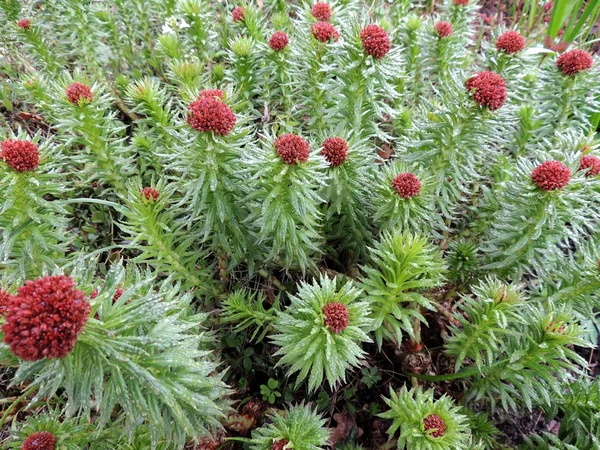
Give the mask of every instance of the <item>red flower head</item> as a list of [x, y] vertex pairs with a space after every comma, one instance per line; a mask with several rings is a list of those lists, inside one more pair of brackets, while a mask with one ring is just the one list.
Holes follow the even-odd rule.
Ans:
[[159, 199], [160, 194], [158, 190], [152, 187], [144, 187], [141, 191], [141, 196], [147, 200], [153, 202]]
[[434, 27], [437, 33], [440, 38], [444, 38], [448, 37], [452, 34], [453, 30], [452, 26], [449, 22], [445, 22], [444, 21], [436, 23]]
[[293, 134], [284, 134], [277, 138], [274, 143], [275, 148], [278, 154], [285, 163], [291, 165], [296, 165], [298, 162], [303, 163], [308, 160], [310, 152], [310, 147], [308, 142], [301, 137]]
[[323, 313], [325, 317], [324, 322], [327, 327], [334, 333], [337, 334], [341, 333], [349, 324], [349, 316], [347, 308], [343, 303], [333, 302], [324, 306]]
[[35, 432], [28, 436], [23, 443], [20, 450], [55, 450], [56, 440], [55, 436], [51, 433], [46, 431], [42, 431], [40, 432]]
[[586, 51], [575, 49], [564, 53], [557, 58], [556, 64], [559, 70], [565, 75], [572, 76], [582, 71], [585, 71], [591, 68], [593, 64], [593, 59]]
[[493, 72], [484, 71], [478, 73], [470, 78], [466, 82], [466, 87], [471, 93], [474, 100], [479, 104], [486, 107], [490, 110], [497, 110], [504, 104], [507, 95], [506, 90], [506, 84], [503, 78], [499, 75]]
[[35, 361], [47, 358], [64, 358], [72, 351], [75, 346], [77, 339], [89, 317], [92, 308], [85, 298], [84, 293], [76, 289], [72, 279], [63, 275], [57, 276], [48, 276], [31, 281], [27, 281], [19, 290], [10, 303], [6, 315], [6, 321], [1, 330], [5, 333], [4, 342], [10, 345], [12, 352], [26, 361]]
[[342, 165], [345, 161], [347, 157], [348, 150], [348, 146], [347, 142], [343, 139], [338, 137], [334, 137], [325, 139], [321, 153], [324, 157], [330, 164], [330, 166], [335, 167]]
[[499, 36], [496, 42], [496, 47], [498, 51], [503, 51], [508, 54], [513, 54], [522, 51], [525, 47], [525, 38], [516, 31], [510, 31], [506, 32]]
[[466, 6], [469, 2], [469, 0], [454, 0], [454, 4], [460, 6]]
[[278, 31], [272, 35], [269, 41], [269, 46], [275, 51], [280, 51], [286, 48], [289, 42], [288, 37], [286, 33], [282, 31]]
[[329, 21], [332, 13], [330, 5], [324, 2], [318, 2], [313, 5], [311, 11], [311, 15], [319, 21]]
[[285, 439], [281, 439], [274, 442], [273, 443], [271, 447], [271, 450], [284, 450], [285, 446], [289, 443], [289, 440]]
[[69, 102], [73, 104], [79, 104], [81, 100], [85, 100], [89, 102], [93, 101], [93, 94], [89, 86], [81, 83], [73, 83], [67, 87], [66, 91], [66, 95]]
[[445, 435], [446, 430], [446, 426], [442, 418], [435, 414], [429, 414], [423, 421], [425, 431], [432, 431], [428, 434], [431, 436], [437, 438]]
[[0, 157], [9, 167], [18, 172], [25, 172], [37, 169], [39, 162], [39, 153], [38, 148], [33, 142], [22, 140], [10, 139], [0, 143]]
[[366, 53], [371, 56], [377, 59], [383, 58], [389, 51], [391, 47], [389, 36], [385, 30], [379, 26], [372, 23], [363, 29], [360, 34], [361, 41]]
[[245, 12], [245, 8], [243, 7], [237, 7], [233, 9], [232, 13], [232, 17], [234, 22], [239, 22], [244, 20]]
[[205, 97], [213, 97], [221, 99], [224, 99], [225, 94], [223, 90], [215, 89], [205, 89], [199, 92], [197, 99], [198, 98], [199, 99]]
[[398, 174], [392, 181], [392, 186], [399, 196], [405, 199], [408, 199], [416, 196], [419, 194], [421, 187], [421, 183], [419, 179], [413, 174], [409, 172]]
[[339, 33], [335, 27], [328, 22], [317, 22], [312, 25], [310, 30], [312, 35], [319, 41], [324, 43], [337, 40], [339, 37]]
[[22, 19], [17, 22], [17, 26], [20, 28], [24, 30], [29, 30], [31, 23], [29, 19]]
[[543, 6], [544, 11], [549, 11], [553, 8], [554, 4], [554, 2], [552, 1], [545, 3]]
[[229, 134], [233, 128], [236, 122], [236, 116], [224, 102], [215, 97], [202, 97], [189, 105], [188, 110], [187, 123], [194, 129], [201, 132], [213, 132], [218, 135], [225, 136]]
[[583, 156], [580, 161], [580, 165], [579, 170], [583, 170], [590, 169], [584, 174], [588, 177], [591, 176], [595, 176], [600, 174], [600, 158], [593, 156], [589, 155], [587, 156]]
[[9, 293], [1, 289], [0, 290], [0, 317], [4, 315], [4, 314], [8, 308], [9, 303], [12, 297]]
[[545, 191], [549, 191], [563, 188], [569, 183], [571, 176], [571, 170], [561, 162], [557, 161], [546, 161], [538, 166], [532, 171], [531, 178], [534, 183], [541, 189]]

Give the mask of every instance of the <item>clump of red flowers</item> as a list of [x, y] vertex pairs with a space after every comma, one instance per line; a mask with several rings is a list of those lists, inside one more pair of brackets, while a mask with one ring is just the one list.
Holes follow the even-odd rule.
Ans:
[[559, 70], [565, 75], [572, 76], [580, 72], [585, 71], [591, 68], [593, 64], [593, 60], [590, 54], [580, 49], [574, 49], [564, 53], [557, 58], [556, 64]]
[[584, 170], [588, 169], [585, 175], [588, 177], [593, 176], [600, 174], [600, 158], [590, 155], [581, 157], [579, 170]]
[[73, 104], [79, 104], [81, 100], [85, 100], [89, 102], [93, 101], [93, 94], [90, 87], [82, 83], [73, 83], [67, 87], [66, 91], [66, 95], [69, 102]]
[[444, 435], [446, 431], [446, 427], [445, 423], [441, 417], [436, 414], [429, 414], [423, 421], [425, 431], [431, 431], [429, 435], [436, 438], [440, 437]]
[[25, 30], [29, 30], [31, 25], [31, 23], [29, 19], [22, 19], [17, 22], [17, 26], [22, 29]]
[[496, 110], [503, 106], [507, 95], [506, 88], [506, 84], [503, 78], [494, 72], [484, 71], [478, 73], [467, 80], [466, 85], [467, 90], [471, 92], [472, 98], [479, 104], [486, 107], [490, 110]]
[[448, 37], [452, 34], [453, 30], [452, 25], [448, 22], [443, 21], [435, 24], [435, 29], [437, 33], [440, 38], [444, 38]]
[[215, 97], [220, 99], [224, 99], [225, 93], [223, 90], [217, 89], [205, 89], [199, 92], [197, 99], [198, 98], [199, 99], [205, 97]]
[[328, 21], [331, 17], [332, 13], [331, 6], [324, 2], [318, 2], [313, 5], [311, 11], [311, 15], [319, 21]]
[[190, 104], [188, 108], [187, 123], [194, 129], [201, 132], [213, 132], [218, 135], [225, 136], [229, 134], [235, 125], [236, 121], [236, 116], [226, 104], [221, 100], [213, 96], [203, 96]]
[[77, 339], [89, 317], [91, 308], [83, 293], [75, 288], [74, 281], [69, 277], [63, 275], [43, 277], [32, 281], [27, 281], [18, 291], [9, 304], [2, 330], [5, 334], [4, 342], [10, 346], [13, 353], [26, 361], [35, 361], [47, 358], [64, 358], [72, 351], [75, 346]]
[[274, 33], [271, 37], [269, 41], [269, 47], [275, 51], [280, 51], [287, 47], [289, 41], [288, 36], [284, 31], [279, 31]]
[[417, 176], [409, 172], [405, 172], [397, 175], [392, 181], [392, 186], [399, 196], [405, 199], [408, 199], [416, 196], [419, 194], [421, 187], [421, 183]]
[[11, 295], [7, 292], [2, 289], [0, 289], [0, 317], [4, 315], [4, 314], [8, 308], [9, 301], [11, 300]]
[[324, 306], [323, 313], [325, 317], [324, 322], [325, 324], [333, 333], [338, 334], [342, 332], [349, 324], [349, 315], [347, 307], [343, 304], [338, 302], [333, 302]]
[[381, 59], [388, 53], [391, 48], [390, 39], [388, 33], [378, 25], [372, 24], [364, 28], [360, 33], [361, 43], [367, 54], [377, 59]]
[[23, 443], [20, 450], [55, 450], [56, 440], [55, 436], [51, 433], [47, 431], [42, 431], [40, 432], [35, 432], [28, 436]]
[[141, 196], [147, 200], [155, 202], [154, 201], [158, 200], [160, 194], [158, 190], [152, 187], [144, 187], [141, 191]]
[[345, 161], [347, 157], [348, 150], [348, 146], [347, 142], [343, 139], [338, 137], [332, 137], [324, 140], [323, 147], [321, 151], [321, 155], [328, 161], [331, 167], [336, 167], [342, 165]]
[[335, 27], [328, 22], [317, 22], [312, 25], [310, 30], [312, 35], [319, 41], [324, 43], [339, 39], [339, 33]]
[[241, 7], [237, 6], [239, 7], [234, 8], [232, 12], [232, 17], [234, 22], [239, 22], [244, 20], [245, 12], [245, 7]]
[[499, 36], [496, 42], [496, 46], [497, 50], [502, 51], [508, 54], [513, 54], [522, 51], [525, 47], [525, 38], [520, 34], [516, 31], [511, 31], [506, 32]]
[[293, 134], [285, 134], [280, 136], [275, 140], [274, 145], [277, 152], [280, 157], [286, 164], [293, 165], [306, 162], [308, 160], [310, 152], [310, 147], [308, 142], [301, 137]]
[[289, 440], [285, 439], [280, 439], [278, 440], [273, 442], [272, 447], [271, 445], [271, 450], [283, 450], [285, 447], [289, 442]]
[[0, 157], [9, 167], [18, 172], [34, 171], [39, 165], [39, 151], [37, 146], [32, 142], [24, 140], [9, 139], [0, 143]]
[[546, 161], [538, 166], [532, 171], [531, 178], [534, 183], [541, 189], [545, 191], [555, 190], [564, 188], [569, 183], [571, 176], [571, 171], [564, 163], [557, 161]]

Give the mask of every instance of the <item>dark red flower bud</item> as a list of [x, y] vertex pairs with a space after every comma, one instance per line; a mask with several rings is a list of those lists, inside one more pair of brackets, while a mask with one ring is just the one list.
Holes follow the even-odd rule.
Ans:
[[236, 116], [224, 102], [215, 97], [202, 97], [189, 105], [188, 110], [187, 123], [194, 129], [201, 132], [213, 132], [218, 135], [225, 136], [229, 134], [234, 127], [236, 122]]
[[324, 157], [329, 163], [331, 167], [336, 167], [342, 165], [345, 161], [347, 157], [348, 149], [348, 145], [346, 141], [338, 137], [332, 137], [324, 140], [323, 144], [323, 148], [321, 153]]
[[205, 89], [199, 92], [197, 99], [198, 98], [199, 99], [205, 97], [215, 97], [220, 99], [224, 99], [225, 94], [223, 90], [215, 89]]
[[435, 414], [430, 414], [423, 420], [424, 430], [430, 432], [429, 435], [430, 436], [437, 438], [445, 435], [446, 427], [445, 423], [441, 417]]
[[269, 41], [269, 46], [275, 51], [280, 51], [287, 47], [289, 42], [288, 35], [282, 31], [278, 31], [272, 35]]
[[285, 446], [289, 443], [289, 440], [285, 439], [281, 439], [274, 442], [273, 443], [271, 447], [271, 450], [284, 450]]
[[324, 2], [319, 2], [314, 4], [311, 10], [311, 15], [319, 21], [328, 21], [331, 17], [332, 11], [330, 5]]
[[561, 162], [557, 161], [546, 161], [535, 168], [532, 172], [531, 177], [533, 182], [542, 190], [547, 191], [562, 189], [569, 183], [571, 176], [571, 170]]
[[324, 322], [325, 324], [333, 333], [338, 334], [342, 332], [349, 324], [349, 314], [346, 305], [337, 302], [333, 302], [324, 306], [323, 313], [325, 317]]
[[9, 139], [0, 143], [0, 157], [9, 167], [18, 172], [25, 172], [37, 169], [39, 162], [39, 151], [37, 146], [33, 143], [29, 141], [13, 139]]
[[464, 6], [468, 4], [469, 2], [469, 0], [454, 0], [454, 4], [460, 6]]
[[155, 202], [153, 201], [159, 200], [158, 199], [160, 195], [159, 191], [152, 187], [144, 187], [141, 191], [141, 196], [147, 200], [150, 201]]
[[554, 2], [552, 1], [544, 4], [543, 7], [544, 11], [549, 11], [553, 8], [554, 4]]
[[435, 24], [435, 29], [437, 33], [440, 38], [444, 38], [448, 37], [452, 34], [453, 30], [452, 25], [448, 22], [446, 22], [442, 21]]
[[35, 432], [28, 436], [23, 443], [20, 450], [55, 450], [56, 440], [55, 436], [51, 433], [46, 431], [42, 431], [40, 432]]
[[600, 158], [595, 156], [589, 155], [581, 158], [579, 170], [584, 170], [588, 169], [585, 175], [588, 177], [593, 176], [600, 174]]
[[10, 294], [2, 289], [0, 289], [0, 317], [2, 317], [7, 310], [12, 297]]
[[409, 172], [398, 174], [392, 181], [392, 186], [399, 196], [405, 199], [408, 199], [416, 196], [419, 194], [421, 187], [421, 183], [419, 179], [413, 174]]
[[234, 22], [239, 22], [244, 20], [245, 12], [245, 8], [243, 7], [237, 7], [233, 9], [232, 13], [232, 17]]
[[328, 22], [317, 22], [311, 26], [311, 34], [319, 41], [324, 43], [337, 40], [339, 37], [339, 33], [335, 27]]
[[466, 88], [471, 93], [473, 100], [493, 111], [498, 109], [504, 104], [507, 95], [506, 90], [506, 84], [503, 78], [499, 75], [493, 72], [484, 71], [478, 73], [466, 81]]
[[77, 339], [89, 317], [91, 308], [83, 292], [76, 289], [72, 279], [63, 275], [57, 276], [48, 276], [31, 281], [27, 281], [18, 291], [9, 304], [2, 330], [5, 334], [4, 342], [10, 346], [13, 353], [26, 361], [35, 361], [47, 358], [64, 358], [72, 351], [75, 346]]
[[590, 54], [580, 49], [575, 49], [564, 53], [557, 58], [556, 64], [559, 70], [565, 75], [572, 76], [582, 71], [585, 71], [591, 68], [593, 64], [593, 60]]
[[17, 22], [17, 26], [22, 29], [25, 30], [29, 30], [31, 25], [31, 23], [29, 19], [22, 19]]
[[73, 104], [79, 104], [83, 100], [90, 102], [93, 100], [93, 94], [90, 87], [82, 83], [73, 83], [67, 87], [66, 91], [66, 95], [69, 102]]
[[496, 42], [496, 47], [498, 51], [503, 51], [508, 54], [513, 54], [522, 51], [525, 47], [525, 38], [517, 32], [512, 30], [506, 32], [499, 36]]
[[366, 27], [361, 31], [360, 36], [363, 48], [367, 54], [377, 59], [381, 59], [388, 53], [391, 48], [390, 40], [388, 33], [378, 25], [372, 24]]
[[293, 134], [285, 134], [280, 136], [275, 140], [274, 145], [277, 152], [280, 157], [286, 164], [293, 165], [306, 162], [308, 160], [310, 152], [310, 147], [308, 142], [301, 137]]

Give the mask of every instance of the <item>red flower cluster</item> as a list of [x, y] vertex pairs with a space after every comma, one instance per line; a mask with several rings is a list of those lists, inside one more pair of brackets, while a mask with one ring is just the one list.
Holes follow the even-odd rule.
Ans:
[[10, 302], [2, 330], [5, 334], [4, 342], [10, 345], [12, 352], [26, 361], [35, 361], [47, 358], [64, 358], [72, 351], [75, 346], [77, 339], [89, 317], [91, 310], [90, 304], [86, 301], [84, 293], [76, 289], [72, 279], [63, 275], [49, 276], [26, 282]]
[[445, 435], [446, 427], [445, 423], [441, 417], [436, 414], [429, 414], [423, 421], [425, 431], [435, 430], [428, 435], [437, 438]]
[[271, 450], [283, 450], [285, 447], [289, 442], [289, 440], [285, 439], [279, 439], [281, 440], [274, 441], [271, 447]]
[[4, 315], [4, 314], [8, 308], [9, 301], [11, 300], [12, 296], [7, 292], [1, 289], [0, 290], [0, 317]]
[[569, 183], [571, 176], [571, 170], [561, 162], [557, 161], [546, 161], [538, 166], [532, 171], [531, 178], [534, 183], [541, 189], [545, 191], [549, 191], [563, 188]]
[[9, 167], [18, 172], [34, 171], [39, 165], [39, 151], [37, 146], [33, 143], [29, 141], [13, 139], [9, 139], [0, 143], [0, 157]]
[[269, 46], [275, 51], [280, 51], [287, 47], [289, 42], [288, 35], [282, 31], [278, 31], [272, 35], [269, 41]]
[[328, 22], [317, 22], [312, 25], [310, 30], [312, 35], [321, 42], [325, 43], [339, 38], [339, 33], [335, 27]]
[[324, 323], [333, 333], [338, 334], [342, 332], [349, 324], [349, 315], [347, 307], [343, 304], [338, 302], [333, 302], [324, 306], [323, 310], [323, 314], [325, 315]]
[[311, 11], [311, 15], [319, 21], [327, 21], [331, 18], [332, 12], [330, 5], [324, 2], [318, 2], [313, 5]]
[[391, 47], [389, 36], [385, 30], [379, 26], [374, 24], [370, 24], [361, 31], [360, 36], [363, 47], [367, 54], [377, 59], [383, 58], [389, 51]]
[[190, 104], [188, 108], [187, 123], [194, 129], [201, 132], [213, 132], [218, 135], [225, 136], [229, 134], [235, 125], [236, 121], [236, 116], [226, 104], [216, 97], [204, 96]]
[[503, 51], [508, 54], [513, 54], [522, 51], [525, 47], [525, 38], [516, 31], [510, 31], [506, 32], [499, 36], [496, 42], [496, 47], [498, 51]]
[[155, 201], [159, 199], [160, 194], [158, 190], [152, 187], [144, 187], [141, 191], [141, 196], [147, 200]]
[[347, 142], [343, 139], [338, 137], [332, 137], [324, 140], [323, 144], [323, 148], [321, 152], [325, 159], [329, 162], [332, 167], [340, 166], [344, 163], [347, 157], [348, 150], [348, 146]]
[[296, 165], [298, 162], [303, 163], [308, 160], [310, 152], [310, 147], [308, 142], [301, 137], [293, 134], [284, 134], [277, 138], [274, 143], [275, 148], [278, 154], [285, 163], [291, 165]]
[[585, 71], [591, 68], [593, 64], [593, 60], [590, 54], [580, 49], [575, 49], [564, 53], [557, 58], [556, 64], [559, 70], [565, 75], [572, 76], [582, 71]]
[[46, 431], [42, 431], [40, 432], [35, 432], [28, 436], [23, 443], [20, 450], [55, 450], [56, 440], [55, 436], [51, 433]]
[[237, 7], [233, 9], [232, 13], [232, 17], [234, 22], [239, 22], [244, 20], [245, 12], [245, 8], [243, 7]]
[[206, 97], [215, 97], [220, 99], [224, 99], [225, 94], [223, 90], [215, 89], [203, 89], [198, 95], [198, 99]]
[[595, 156], [589, 155], [581, 158], [579, 170], [583, 170], [590, 169], [586, 173], [587, 177], [591, 176], [595, 176], [600, 174], [600, 158]]
[[69, 102], [73, 104], [79, 104], [81, 100], [86, 100], [90, 102], [93, 100], [93, 94], [89, 86], [82, 83], [73, 83], [67, 87], [66, 91], [66, 95]]
[[469, 0], [454, 0], [454, 4], [460, 6], [464, 6], [468, 4], [469, 2]]
[[490, 110], [496, 110], [503, 106], [507, 96], [506, 89], [506, 84], [503, 78], [499, 75], [493, 72], [484, 71], [478, 73], [466, 81], [466, 87], [471, 93], [474, 100], [479, 104], [486, 107]]
[[444, 38], [448, 37], [452, 34], [453, 30], [452, 25], [448, 22], [443, 21], [435, 24], [435, 29], [437, 33], [440, 38]]
[[24, 30], [29, 30], [31, 23], [29, 19], [22, 19], [17, 22], [17, 26], [20, 28]]
[[397, 175], [392, 181], [392, 186], [399, 196], [405, 199], [408, 199], [416, 196], [419, 194], [421, 187], [421, 183], [419, 179], [414, 174], [409, 172], [405, 172]]

